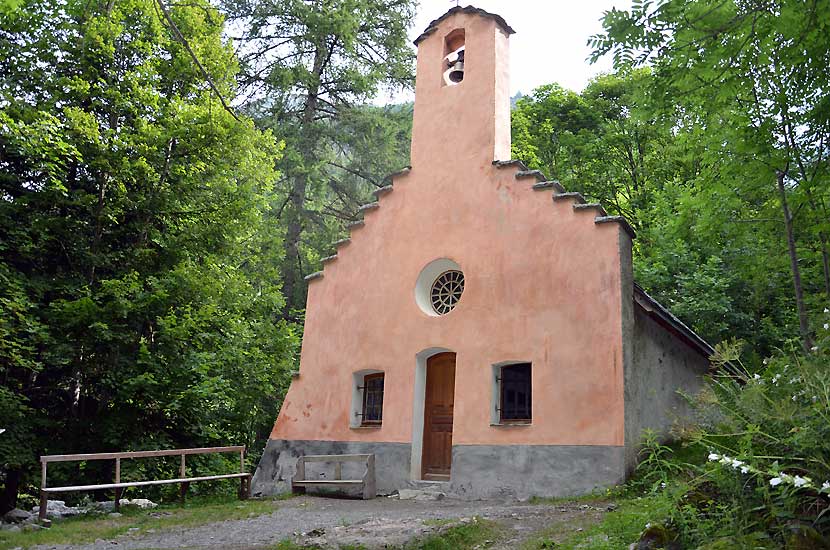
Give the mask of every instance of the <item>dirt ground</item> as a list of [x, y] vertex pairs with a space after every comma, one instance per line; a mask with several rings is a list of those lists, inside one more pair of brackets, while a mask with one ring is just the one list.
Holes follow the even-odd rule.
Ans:
[[556, 541], [600, 519], [607, 510], [603, 501], [560, 502], [535, 504], [514, 502], [470, 502], [447, 499], [436, 501], [400, 500], [394, 497], [382, 497], [367, 501], [303, 496], [280, 502], [273, 513], [241, 520], [226, 521], [189, 528], [154, 532], [130, 533], [113, 540], [99, 540], [89, 544], [75, 546], [65, 545], [40, 546], [37, 550], [170, 549], [223, 549], [246, 550], [273, 548], [278, 542], [290, 540], [302, 545], [318, 545], [324, 548], [336, 548], [340, 545], [362, 545], [370, 549], [396, 547], [439, 531], [459, 522], [471, 521], [475, 517], [495, 521], [502, 527], [499, 537], [485, 546], [497, 549], [519, 549], [525, 542], [543, 535]]

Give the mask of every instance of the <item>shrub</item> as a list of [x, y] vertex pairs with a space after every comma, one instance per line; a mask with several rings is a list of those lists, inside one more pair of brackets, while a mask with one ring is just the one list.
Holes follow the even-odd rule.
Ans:
[[[699, 425], [691, 433], [691, 444], [705, 450], [707, 461], [698, 475], [684, 481], [684, 489], [671, 513], [671, 520], [687, 547], [695, 548], [703, 544], [710, 548], [741, 547], [747, 541], [753, 541], [751, 548], [830, 548], [826, 537], [830, 532], [830, 336], [830, 330], [826, 329], [811, 354], [783, 353], [765, 360], [760, 369], [750, 370], [740, 360], [741, 342], [733, 341], [719, 345], [713, 358], [715, 369], [706, 390], [693, 400], [699, 416]], [[666, 457], [651, 451], [648, 458], [660, 465]], [[655, 479], [672, 469], [662, 465], [651, 477]]]

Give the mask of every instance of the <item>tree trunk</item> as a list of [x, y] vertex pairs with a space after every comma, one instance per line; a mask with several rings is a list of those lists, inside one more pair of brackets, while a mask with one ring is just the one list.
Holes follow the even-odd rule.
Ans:
[[794, 287], [799, 323], [799, 328], [802, 340], [802, 344], [806, 352], [810, 352], [813, 344], [810, 332], [806, 306], [804, 302], [803, 291], [797, 252], [792, 223], [792, 216], [789, 209], [785, 185], [785, 172], [779, 171], [777, 175], [777, 185], [783, 214]]
[[[301, 263], [300, 246], [304, 225], [308, 172], [304, 170], [293, 177], [289, 198], [289, 210], [287, 214], [287, 228], [284, 246], [285, 252], [283, 292], [286, 302], [286, 317], [290, 317], [292, 310], [305, 308], [303, 281], [304, 274]], [[321, 45], [315, 49], [312, 83], [309, 87], [307, 96], [300, 122], [298, 149], [306, 161], [306, 166], [313, 164], [310, 160], [317, 146], [317, 136], [311, 127], [317, 113], [320, 77], [328, 59], [327, 48]]]
[[825, 293], [829, 299], [830, 297], [830, 255], [828, 254], [827, 237], [823, 232], [819, 232], [820, 245], [821, 245], [822, 262], [824, 281]]

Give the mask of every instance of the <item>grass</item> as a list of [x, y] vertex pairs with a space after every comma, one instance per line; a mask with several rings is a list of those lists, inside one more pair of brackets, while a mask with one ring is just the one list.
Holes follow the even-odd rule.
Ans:
[[[122, 517], [113, 517], [102, 515], [70, 518], [54, 521], [51, 528], [33, 531], [17, 532], [0, 531], [0, 550], [7, 550], [17, 547], [26, 548], [41, 544], [79, 544], [100, 539], [110, 539], [129, 532], [145, 533], [149, 530], [164, 530], [173, 528], [192, 527], [218, 521], [248, 518], [271, 513], [276, 509], [277, 502], [263, 499], [242, 501], [236, 500], [229, 496], [221, 497], [193, 497], [184, 506], [173, 504], [160, 506], [150, 510], [142, 510], [132, 507], [122, 507]], [[160, 518], [151, 515], [161, 513]]]
[[554, 547], [558, 550], [570, 550], [590, 548], [592, 550], [617, 550], [637, 541], [646, 524], [665, 517], [672, 505], [671, 501], [664, 494], [655, 496], [633, 497], [616, 501], [618, 507], [614, 512], [606, 513], [601, 522], [584, 525], [583, 531], [571, 534], [560, 542], [555, 539], [563, 533], [545, 533], [525, 546], [525, 550], [540, 550]]
[[494, 522], [475, 517], [470, 522], [447, 528], [444, 532], [431, 535], [421, 540], [406, 545], [405, 550], [467, 550], [497, 539], [499, 535], [498, 525]]

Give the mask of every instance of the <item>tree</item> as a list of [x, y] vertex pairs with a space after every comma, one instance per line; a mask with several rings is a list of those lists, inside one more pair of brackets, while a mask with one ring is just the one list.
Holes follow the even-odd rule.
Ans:
[[[169, 8], [152, 0], [86, 1], [25, 0], [20, 10], [0, 13], [0, 143], [0, 361], [0, 412], [12, 425], [0, 441], [0, 465], [7, 485], [0, 511], [10, 507], [37, 454], [243, 442], [255, 447], [268, 434], [297, 344], [294, 327], [277, 318], [283, 303], [279, 288], [278, 255], [269, 247], [280, 235], [266, 220], [280, 145], [271, 133], [257, 130], [250, 120], [238, 119], [219, 100], [234, 97], [237, 65], [229, 44], [222, 42], [223, 19], [206, 1], [198, 0]], [[72, 472], [72, 482], [100, 481], [104, 472], [92, 467]]]
[[[741, 192], [760, 192], [777, 202], [783, 224], [783, 238], [789, 261], [801, 342], [806, 351], [811, 349], [813, 337], [809, 323], [808, 301], [805, 297], [803, 250], [799, 250], [798, 239], [816, 239], [825, 291], [830, 291], [827, 246], [827, 144], [830, 137], [830, 104], [827, 99], [830, 46], [823, 31], [830, 22], [830, 5], [827, 1], [763, 0], [668, 0], [653, 7], [651, 2], [636, 2], [630, 12], [613, 9], [604, 15], [604, 33], [593, 38], [594, 59], [611, 52], [618, 67], [647, 63], [654, 67], [656, 78], [655, 94], [668, 106], [681, 110], [687, 124], [703, 124], [710, 139], [710, 151], [726, 150], [730, 162], [736, 163], [749, 176]], [[765, 182], [759, 185], [757, 174]]]
[[[275, 207], [285, 228], [283, 274], [287, 318], [297, 318], [305, 303], [303, 276], [311, 271], [303, 250], [310, 226], [321, 225], [327, 199], [311, 205], [315, 197], [343, 195], [345, 190], [338, 185], [345, 170], [342, 155], [356, 145], [345, 140], [342, 130], [350, 125], [357, 114], [372, 114], [370, 110], [354, 108], [363, 101], [372, 98], [381, 87], [399, 87], [411, 84], [413, 52], [407, 44], [407, 27], [414, 14], [415, 0], [225, 0], [223, 4], [232, 29], [240, 29], [236, 36], [242, 63], [241, 85], [247, 97], [246, 110], [265, 128], [271, 128], [286, 144], [286, 152], [280, 164], [282, 174], [281, 189], [284, 199]], [[370, 185], [377, 185], [383, 178], [374, 173], [369, 177], [357, 176]], [[381, 129], [374, 136], [378, 144], [383, 137], [385, 130]], [[394, 172], [403, 166], [389, 166], [384, 173]], [[375, 117], [374, 124], [383, 128], [383, 120]], [[351, 206], [346, 213], [355, 216]], [[353, 135], [358, 141], [365, 136]]]

